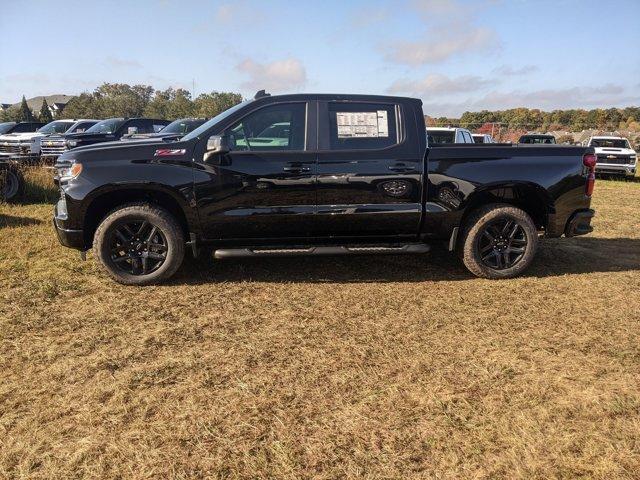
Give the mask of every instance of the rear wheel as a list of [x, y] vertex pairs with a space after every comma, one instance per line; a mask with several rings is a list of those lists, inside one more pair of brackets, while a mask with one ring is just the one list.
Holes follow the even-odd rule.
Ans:
[[510, 278], [520, 275], [531, 263], [537, 250], [538, 242], [538, 236], [536, 227], [530, 216], [521, 209], [509, 205], [499, 204], [494, 204], [479, 209], [471, 214], [465, 223], [463, 231], [461, 254], [463, 262], [468, 269], [476, 276], [493, 279]]
[[132, 204], [120, 208], [109, 214], [97, 228], [94, 238], [94, 248], [101, 265], [111, 277], [120, 283], [128, 285], [145, 285], [157, 283], [172, 276], [181, 265], [184, 257], [184, 235], [182, 229], [174, 217], [162, 208], [147, 204]]

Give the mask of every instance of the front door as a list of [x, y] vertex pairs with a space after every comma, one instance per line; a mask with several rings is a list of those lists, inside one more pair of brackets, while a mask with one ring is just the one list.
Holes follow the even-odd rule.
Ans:
[[318, 164], [318, 207], [315, 228], [316, 236], [345, 237], [416, 237], [419, 229], [422, 209], [422, 181], [424, 165], [423, 154], [416, 149], [417, 142], [414, 131], [405, 131], [407, 125], [415, 126], [413, 112], [404, 112], [402, 105], [393, 103], [345, 102], [336, 101], [319, 103], [319, 126], [320, 130]]
[[307, 132], [307, 120], [315, 106], [315, 102], [293, 102], [263, 106], [251, 112], [225, 130], [224, 135], [228, 136], [231, 149], [229, 153], [208, 158], [203, 145], [196, 149], [196, 159], [198, 170], [195, 183], [195, 191], [201, 223], [206, 239], [268, 239], [304, 238], [311, 234], [316, 204], [314, 179], [316, 174], [315, 131]]

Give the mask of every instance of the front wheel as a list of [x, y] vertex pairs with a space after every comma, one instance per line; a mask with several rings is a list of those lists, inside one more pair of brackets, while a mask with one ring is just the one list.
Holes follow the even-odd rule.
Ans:
[[463, 226], [463, 230], [461, 254], [463, 262], [469, 271], [477, 276], [492, 279], [512, 278], [521, 274], [532, 262], [538, 247], [538, 235], [536, 227], [530, 216], [523, 210], [509, 205], [501, 204], [494, 204], [479, 209], [471, 214]]
[[99, 225], [94, 235], [94, 248], [98, 259], [108, 274], [118, 282], [127, 285], [146, 285], [158, 283], [172, 276], [182, 264], [185, 244], [183, 231], [173, 215], [161, 208], [148, 204], [141, 203], [123, 206], [111, 212]]
[[0, 172], [0, 198], [8, 202], [14, 201], [20, 198], [24, 194], [25, 188], [25, 181], [19, 169], [13, 166], [4, 166]]

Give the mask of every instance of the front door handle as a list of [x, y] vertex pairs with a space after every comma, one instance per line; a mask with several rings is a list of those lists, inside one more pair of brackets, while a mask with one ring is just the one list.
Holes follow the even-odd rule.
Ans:
[[301, 165], [290, 165], [292, 166], [287, 166], [283, 167], [283, 171], [293, 173], [297, 173], [308, 172], [310, 171], [310, 167], [305, 167]]

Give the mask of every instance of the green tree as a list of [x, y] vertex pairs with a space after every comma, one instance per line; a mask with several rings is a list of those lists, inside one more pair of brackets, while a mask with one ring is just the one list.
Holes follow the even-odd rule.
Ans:
[[211, 92], [213, 93], [199, 95], [194, 102], [195, 108], [194, 115], [201, 118], [211, 118], [239, 103], [242, 101], [242, 97], [240, 93], [222, 92]]
[[44, 98], [43, 101], [38, 118], [40, 122], [46, 123], [50, 123], [53, 119], [46, 98]]
[[101, 105], [101, 100], [91, 93], [84, 92], [70, 100], [66, 105], [64, 109], [64, 116], [68, 118], [93, 118], [97, 119], [102, 118], [101, 113], [102, 110]]
[[24, 95], [23, 95], [19, 111], [20, 111], [19, 118], [20, 121], [26, 121], [24, 122], [33, 121], [34, 117], [26, 101], [26, 99]]

